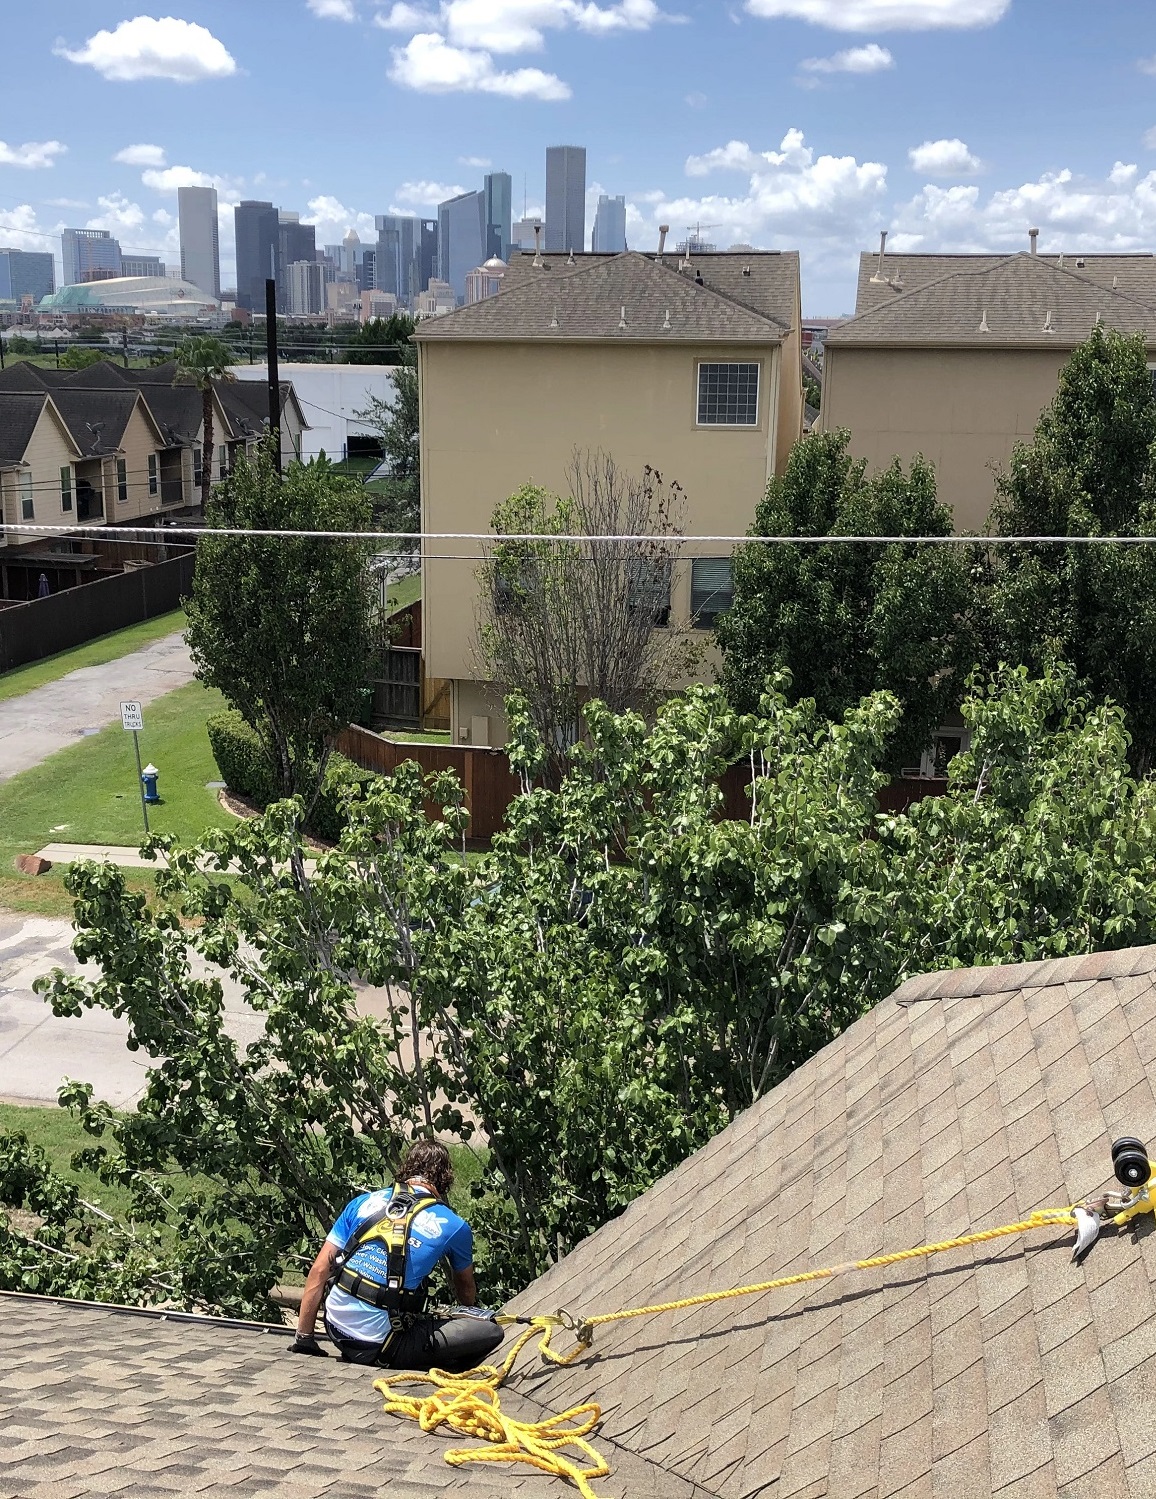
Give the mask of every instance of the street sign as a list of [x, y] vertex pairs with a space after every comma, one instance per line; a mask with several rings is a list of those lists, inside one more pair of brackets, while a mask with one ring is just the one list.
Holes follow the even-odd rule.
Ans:
[[123, 730], [138, 732], [143, 731], [143, 723], [142, 706], [139, 701], [129, 701], [120, 703]]

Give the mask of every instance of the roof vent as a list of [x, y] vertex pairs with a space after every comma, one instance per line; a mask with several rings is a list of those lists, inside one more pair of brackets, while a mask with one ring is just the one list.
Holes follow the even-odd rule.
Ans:
[[1048, 309], [1045, 319], [1042, 331], [1050, 334], [1056, 331], [1053, 325], [1053, 312]]
[[623, 329], [627, 328], [626, 313], [625, 305], [620, 308], [620, 320], [618, 325], [619, 329]]
[[695, 277], [695, 284], [700, 286], [705, 285], [704, 279], [700, 271]]
[[1118, 290], [1118, 274], [1113, 276], [1112, 286], [1113, 290]]
[[1065, 260], [1064, 252], [1060, 252], [1058, 262], [1058, 266], [1060, 269], [1064, 269], [1064, 258]]
[[542, 268], [544, 264], [541, 251], [541, 224], [537, 222], [534, 226], [535, 246], [535, 255], [532, 264], [533, 268]]
[[659, 241], [657, 258], [661, 262], [664, 252], [666, 240], [669, 231], [669, 225], [665, 224], [660, 224], [659, 229]]
[[1038, 253], [1038, 246], [1039, 228], [1029, 228], [1030, 253], [1034, 256]]
[[1102, 322], [1102, 313], [1098, 310], [1095, 317], [1095, 323], [1098, 327]]
[[748, 264], [743, 266], [742, 274], [744, 278], [751, 278], [751, 266]]
[[571, 246], [568, 254], [567, 265], [572, 266], [576, 264], [573, 250]]
[[559, 326], [558, 310], [556, 305], [553, 310], [552, 317], [549, 325], [551, 329], [557, 329]]
[[662, 327], [662, 331], [671, 331], [672, 327], [669, 307], [665, 314], [665, 318]]
[[1081, 257], [1077, 259], [1075, 263], [1077, 269], [1081, 269], [1085, 268], [1086, 264], [1085, 259]]
[[886, 282], [883, 268], [888, 231], [881, 231], [877, 268], [871, 279], [871, 284], [882, 284]]
[[986, 307], [982, 313], [981, 322], [978, 329], [979, 333], [990, 333], [990, 328], [988, 324]]

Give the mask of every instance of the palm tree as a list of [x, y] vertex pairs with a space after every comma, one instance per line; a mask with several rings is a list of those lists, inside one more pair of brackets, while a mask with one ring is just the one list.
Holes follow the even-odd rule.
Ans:
[[233, 351], [220, 339], [210, 336], [196, 336], [185, 339], [175, 350], [177, 368], [173, 384], [193, 384], [202, 392], [203, 404], [201, 486], [202, 509], [207, 507], [211, 488], [214, 447], [213, 398], [215, 381], [235, 381], [231, 366], [234, 360]]

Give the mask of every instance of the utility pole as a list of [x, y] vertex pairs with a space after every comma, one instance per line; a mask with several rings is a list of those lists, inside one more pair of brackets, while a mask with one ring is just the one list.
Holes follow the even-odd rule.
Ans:
[[122, 329], [122, 347], [123, 367], [128, 370], [129, 367], [128, 332], [127, 322]]
[[266, 301], [266, 328], [269, 417], [270, 432], [273, 436], [273, 458], [277, 474], [281, 474], [280, 398], [277, 341], [277, 291], [275, 279], [270, 278], [265, 281]]

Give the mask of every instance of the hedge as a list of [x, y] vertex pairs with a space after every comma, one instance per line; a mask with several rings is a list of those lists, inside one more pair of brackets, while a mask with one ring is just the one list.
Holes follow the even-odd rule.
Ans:
[[[258, 735], [238, 711], [228, 710], [211, 716], [207, 722], [208, 737], [217, 766], [229, 789], [263, 809], [279, 795], [272, 769]], [[335, 753], [329, 757], [324, 782], [308, 824], [309, 831], [326, 842], [337, 843], [345, 822], [341, 808], [341, 793], [348, 787], [364, 788], [374, 777], [372, 772], [364, 770], [345, 757]]]

